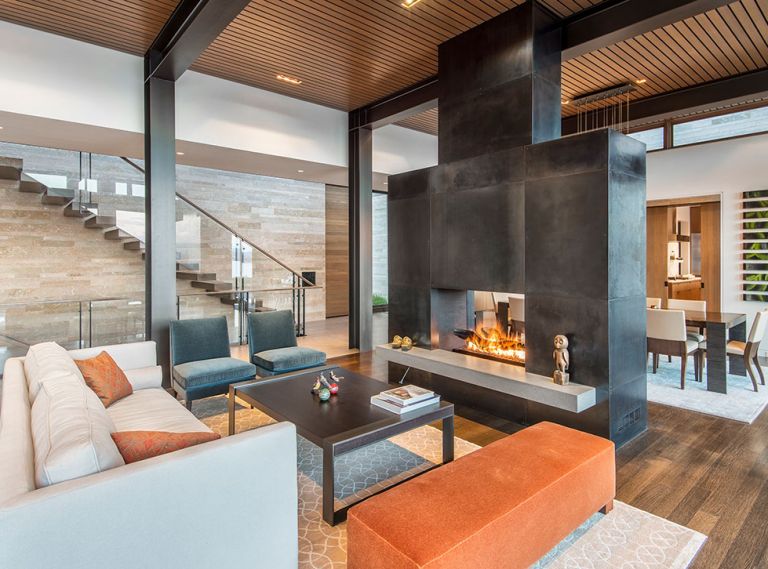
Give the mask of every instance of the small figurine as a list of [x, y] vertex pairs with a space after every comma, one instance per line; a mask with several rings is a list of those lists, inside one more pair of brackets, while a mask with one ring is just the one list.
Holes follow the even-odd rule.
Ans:
[[337, 395], [339, 390], [339, 387], [337, 383], [332, 383], [329, 388], [330, 393], [333, 395]]
[[567, 373], [569, 368], [569, 354], [568, 349], [569, 343], [567, 337], [563, 335], [555, 335], [554, 342], [555, 349], [553, 352], [553, 359], [555, 363], [556, 370], [554, 372], [553, 379], [556, 384], [561, 385], [565, 385], [569, 383], [569, 373]]
[[407, 337], [402, 338], [402, 343], [401, 347], [402, 351], [409, 351], [413, 346], [413, 342], [410, 337], [405, 336]]
[[402, 347], [403, 339], [401, 336], [397, 335], [396, 334], [393, 338], [392, 343], [392, 347], [395, 349], [399, 349]]
[[323, 385], [320, 379], [318, 378], [315, 383], [311, 391], [313, 394], [317, 394], [319, 391], [323, 386]]

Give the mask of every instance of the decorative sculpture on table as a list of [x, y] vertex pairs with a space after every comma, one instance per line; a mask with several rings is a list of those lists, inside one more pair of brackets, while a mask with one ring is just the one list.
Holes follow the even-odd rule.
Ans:
[[312, 389], [312, 393], [318, 396], [321, 401], [328, 401], [332, 395], [337, 395], [339, 391], [339, 380], [343, 379], [343, 376], [337, 376], [333, 370], [330, 373], [331, 378], [330, 380], [321, 372], [316, 381]]
[[568, 349], [569, 343], [567, 337], [564, 335], [555, 335], [554, 342], [555, 349], [553, 352], [553, 359], [555, 363], [555, 368], [553, 379], [556, 384], [565, 385], [569, 383], [569, 374], [568, 372], [570, 361]]

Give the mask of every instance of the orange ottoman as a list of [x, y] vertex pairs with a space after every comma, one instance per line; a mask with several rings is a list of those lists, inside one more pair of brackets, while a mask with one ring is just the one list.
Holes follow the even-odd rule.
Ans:
[[610, 511], [615, 493], [615, 459], [613, 443], [605, 439], [555, 424], [543, 422], [489, 445], [453, 462], [404, 483], [351, 508], [348, 513], [348, 569], [526, 569], [554, 547], [598, 510]]

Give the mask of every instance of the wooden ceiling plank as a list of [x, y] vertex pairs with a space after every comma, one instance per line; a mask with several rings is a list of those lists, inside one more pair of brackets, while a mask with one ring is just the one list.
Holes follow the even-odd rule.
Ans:
[[688, 86], [692, 83], [692, 79], [687, 76], [673, 64], [668, 66], [670, 60], [662, 53], [643, 35], [627, 41], [627, 44], [631, 46], [637, 51], [641, 58], [645, 59], [649, 67], [658, 74], [661, 69], [665, 70], [665, 76], [678, 88]]
[[735, 23], [737, 28], [741, 27], [735, 20], [728, 17], [731, 13], [727, 6], [722, 9], [710, 14], [710, 18], [720, 34], [731, 48], [738, 56], [748, 70], [755, 70], [762, 67], [755, 57], [754, 49], [745, 33], [739, 34], [730, 24]]
[[[259, 60], [259, 55], [270, 55], [275, 61], [278, 68], [286, 69], [282, 62], [290, 63], [296, 70], [304, 74], [300, 79], [305, 79], [308, 73], [325, 69], [334, 77], [356, 69], [360, 70], [375, 71], [384, 78], [397, 77], [395, 84], [403, 83], [403, 87], [418, 81], [422, 77], [413, 75], [412, 71], [426, 68], [426, 63], [420, 67], [404, 64], [398, 67], [384, 61], [364, 59], [359, 55], [350, 55], [337, 64], [335, 59], [325, 58], [322, 62], [313, 57], [326, 50], [321, 44], [297, 46], [289, 52], [282, 49], [283, 44], [270, 41], [269, 34], [259, 35], [259, 40], [266, 39], [266, 41], [256, 43], [256, 36], [222, 34], [205, 54], [212, 56], [230, 58], [230, 65], [239, 58], [250, 64]], [[323, 82], [327, 82], [328, 74]]]
[[694, 60], [706, 70], [713, 80], [728, 74], [727, 71], [717, 59], [712, 57], [706, 48], [699, 39], [692, 36], [687, 36], [683, 34], [679, 27], [685, 25], [681, 23], [678, 23], [664, 28], [665, 33], [669, 34], [677, 44], [683, 48]]
[[740, 43], [749, 54], [758, 67], [764, 67], [768, 66], [768, 45], [764, 37], [760, 38], [760, 33], [742, 4], [738, 3], [727, 6], [728, 9], [721, 14], [732, 33], [738, 38]]
[[[329, 47], [322, 52], [331, 57], [338, 53], [351, 57], [367, 52], [374, 54], [378, 52], [372, 44], [374, 39], [342, 27], [332, 21], [312, 19], [304, 21], [295, 13], [285, 9], [287, 5], [275, 6], [275, 12], [281, 17], [273, 18], [254, 12], [243, 13], [222, 35], [227, 38], [235, 35], [235, 30], [245, 38], [258, 38], [260, 34], [266, 33], [271, 29], [281, 30], [288, 35], [289, 39], [298, 45], [312, 41]], [[401, 52], [401, 46], [388, 38], [381, 43], [392, 46], [386, 51], [382, 50], [382, 56], [407, 64], [412, 64], [413, 58]], [[255, 25], [253, 30], [248, 28]], [[436, 53], [434, 59], [436, 67]]]
[[742, 73], [750, 70], [749, 64], [745, 62], [723, 36], [715, 23], [709, 13], [705, 13], [695, 17], [695, 20], [718, 47], [720, 52], [724, 54], [736, 69], [736, 73]]
[[690, 30], [690, 34], [701, 42], [706, 48], [710, 58], [718, 62], [721, 66], [725, 68], [727, 72], [724, 76], [739, 74], [739, 69], [730, 58], [728, 54], [723, 51], [718, 44], [703, 27], [696, 18], [692, 18], [680, 23]]
[[676, 52], [675, 48], [679, 47], [667, 37], [667, 41], [656, 31], [643, 35], [644, 39], [651, 43], [656, 49], [668, 68], [676, 68], [679, 75], [685, 79], [688, 84], [693, 84], [707, 81], [708, 77], [703, 71], [700, 66], [691, 60], [689, 55], [683, 50]]
[[718, 76], [714, 71], [705, 58], [702, 59], [696, 51], [690, 47], [689, 43], [684, 41], [681, 43], [678, 37], [673, 36], [674, 30], [674, 26], [668, 26], [660, 30], [656, 30], [655, 34], [659, 39], [674, 56], [685, 62], [686, 66], [695, 73], [699, 82], [715, 80]]
[[[272, 50], [278, 53], [286, 54], [290, 51], [294, 58], [304, 61], [304, 67], [316, 67], [319, 62], [315, 61], [317, 54], [328, 54], [323, 62], [340, 61], [374, 69], [389, 73], [394, 72], [408, 74], [410, 70], [418, 74], [437, 69], [437, 61], [421, 61], [417, 58], [394, 60], [381, 59], [384, 55], [377, 52], [371, 55], [382, 55], [374, 58], [353, 50], [335, 50], [334, 47], [323, 43], [322, 38], [305, 36], [303, 40], [289, 30], [283, 30], [276, 27], [265, 27], [258, 29], [258, 33], [234, 33], [226, 32], [217, 39], [208, 51], [212, 53], [226, 46], [243, 48], [243, 56], [247, 58], [250, 53], [257, 54], [262, 50]], [[415, 82], [421, 79], [421, 75], [416, 75], [411, 82]], [[343, 53], [343, 58], [333, 57]], [[338, 70], [341, 66], [331, 66]], [[246, 27], [244, 31], [253, 31]]]
[[758, 36], [762, 41], [767, 50], [768, 48], [768, 16], [762, 13], [758, 4], [753, 0], [744, 0], [736, 6], [744, 9], [744, 11], [757, 31]]

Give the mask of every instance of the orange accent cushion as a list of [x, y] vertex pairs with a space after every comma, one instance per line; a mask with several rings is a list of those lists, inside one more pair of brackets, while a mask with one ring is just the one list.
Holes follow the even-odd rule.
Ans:
[[132, 394], [133, 389], [124, 372], [106, 351], [102, 351], [98, 356], [88, 359], [75, 361], [83, 376], [87, 385], [98, 395], [104, 406], [108, 407], [117, 401]]
[[601, 508], [611, 503], [615, 495], [615, 460], [613, 443], [605, 439], [551, 423], [540, 423], [476, 451], [451, 463], [421, 475], [351, 508], [348, 513], [348, 569], [527, 569]]
[[126, 464], [132, 463], [204, 443], [219, 439], [220, 435], [214, 433], [198, 432], [178, 433], [154, 431], [127, 431], [113, 433], [112, 437]]

